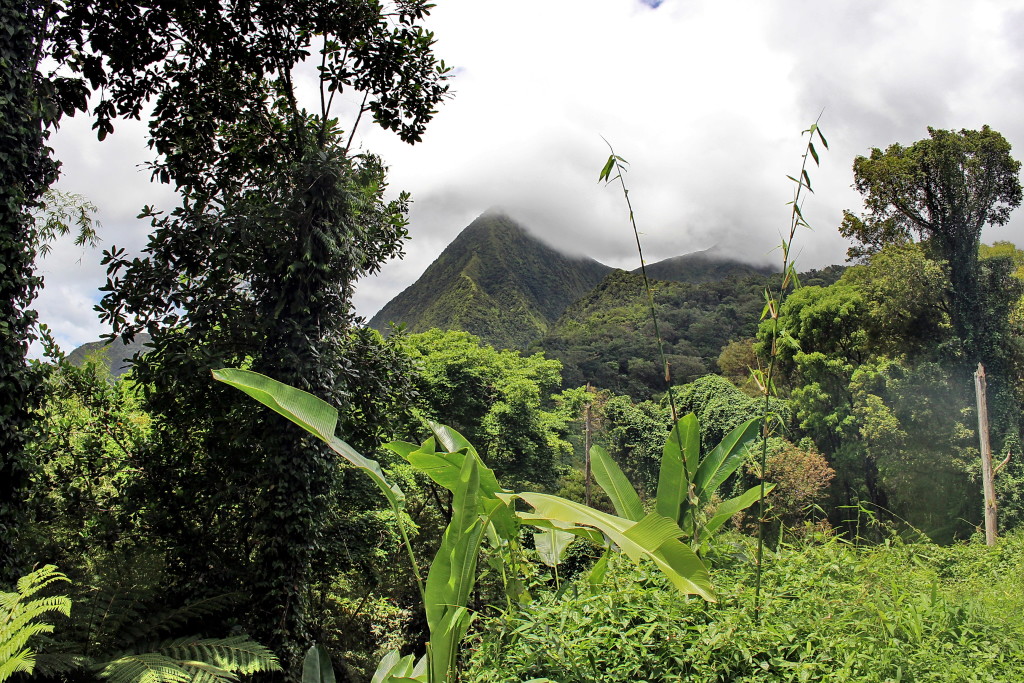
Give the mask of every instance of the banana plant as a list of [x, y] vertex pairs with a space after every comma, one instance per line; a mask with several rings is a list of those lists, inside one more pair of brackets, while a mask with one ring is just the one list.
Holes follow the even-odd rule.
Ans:
[[[695, 551], [704, 547], [716, 531], [734, 515], [757, 502], [761, 496], [760, 486], [754, 487], [740, 495], [720, 503], [709, 516], [704, 513], [718, 489], [747, 459], [746, 446], [759, 433], [761, 418], [754, 418], [736, 427], [705, 458], [700, 456], [700, 429], [697, 417], [692, 413], [680, 419], [671, 431], [664, 445], [654, 508], [658, 514], [676, 522]], [[619, 516], [638, 522], [644, 518], [644, 509], [639, 496], [617, 464], [602, 447], [596, 445], [591, 448], [591, 458], [595, 479], [610, 498]], [[774, 483], [765, 487], [766, 494], [774, 488]]]
[[[386, 446], [453, 494], [452, 516], [424, 582], [420, 576], [400, 512], [406, 503], [403, 492], [388, 481], [378, 462], [364, 457], [335, 435], [338, 411], [317, 397], [251, 371], [235, 369], [214, 370], [214, 378], [235, 387], [317, 436], [347, 461], [368, 474], [391, 504], [419, 585], [430, 633], [425, 660], [414, 662], [411, 655], [402, 657], [394, 650], [383, 659], [372, 680], [376, 683], [415, 681], [422, 683], [444, 683], [455, 680], [458, 648], [473, 619], [468, 604], [475, 584], [477, 559], [483, 542], [488, 537], [495, 544], [517, 544], [522, 522], [546, 530], [572, 534], [617, 547], [635, 561], [645, 557], [653, 562], [681, 592], [715, 600], [707, 570], [694, 551], [680, 540], [686, 533], [674, 520], [656, 511], [636, 519], [607, 514], [556, 496], [536, 493], [514, 493], [501, 488], [492, 470], [486, 467], [471, 444], [458, 431], [430, 422], [433, 435], [420, 445], [394, 441]], [[517, 498], [532, 507], [532, 512], [516, 511]]]

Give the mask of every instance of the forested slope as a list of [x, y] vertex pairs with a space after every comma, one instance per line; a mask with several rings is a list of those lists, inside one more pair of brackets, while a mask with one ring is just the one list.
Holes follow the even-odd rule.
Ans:
[[475, 220], [451, 243], [414, 284], [398, 295], [370, 320], [369, 326], [385, 332], [390, 322], [404, 323], [410, 332], [422, 332], [432, 328], [455, 329], [470, 332], [499, 347], [523, 348], [545, 333], [567, 306], [590, 290], [611, 269], [592, 259], [567, 256], [537, 240], [511, 219], [498, 213], [486, 213]]

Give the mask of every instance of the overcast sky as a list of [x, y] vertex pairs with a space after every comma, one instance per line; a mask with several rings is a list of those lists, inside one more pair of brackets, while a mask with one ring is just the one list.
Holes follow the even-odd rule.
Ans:
[[[770, 262], [780, 258], [771, 250], [788, 224], [789, 175], [797, 175], [804, 143], [799, 134], [824, 110], [820, 124], [832, 147], [811, 175], [816, 194], [808, 199], [804, 212], [816, 230], [797, 236], [798, 266], [805, 269], [844, 261], [846, 246], [836, 231], [844, 209], [860, 209], [859, 197], [850, 187], [852, 158], [896, 141], [907, 144], [927, 136], [927, 127], [976, 129], [987, 123], [1006, 136], [1021, 159], [1024, 153], [1024, 1], [764, 0], [439, 0], [427, 25], [437, 34], [436, 52], [455, 69], [454, 97], [442, 106], [421, 143], [411, 147], [364, 122], [356, 133], [361, 149], [379, 154], [389, 166], [391, 188], [411, 192], [410, 235], [405, 259], [387, 264], [380, 275], [359, 284], [356, 309], [367, 318], [412, 282], [466, 225], [488, 208], [501, 208], [551, 245], [627, 269], [639, 266], [621, 193], [596, 181], [608, 152], [603, 135], [630, 164], [628, 183], [648, 262], [717, 245], [751, 261]], [[145, 243], [148, 225], [134, 218], [143, 205], [174, 206], [173, 192], [148, 182], [143, 124], [123, 122], [106, 142], [96, 143], [86, 120], [69, 119], [51, 141], [65, 173], [57, 187], [84, 194], [98, 206], [104, 248], [116, 245], [137, 252]], [[104, 333], [92, 309], [104, 279], [99, 253], [62, 243], [39, 265], [47, 284], [35, 307], [67, 350]], [[1024, 245], [1024, 210], [1006, 227], [987, 230], [985, 240], [1007, 239]]]

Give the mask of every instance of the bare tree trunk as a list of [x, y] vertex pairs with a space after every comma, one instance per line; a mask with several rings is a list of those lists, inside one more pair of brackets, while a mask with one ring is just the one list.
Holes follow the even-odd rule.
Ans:
[[989, 437], [986, 392], [986, 378], [984, 366], [979, 362], [975, 377], [975, 383], [979, 429], [979, 434], [982, 464], [986, 542], [989, 547], [995, 545], [997, 534], [997, 516], [991, 448]]

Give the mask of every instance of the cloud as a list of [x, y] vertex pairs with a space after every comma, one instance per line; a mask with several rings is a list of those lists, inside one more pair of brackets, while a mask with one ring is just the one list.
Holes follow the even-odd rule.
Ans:
[[[386, 264], [380, 275], [360, 283], [355, 301], [366, 317], [415, 280], [461, 229], [489, 207], [500, 207], [552, 245], [620, 267], [636, 267], [635, 247], [620, 189], [596, 182], [608, 153], [602, 135], [631, 163], [626, 177], [648, 261], [717, 245], [753, 262], [778, 258], [771, 251], [788, 225], [788, 202], [804, 143], [799, 134], [824, 109], [821, 125], [833, 148], [811, 172], [816, 192], [804, 207], [815, 231], [798, 236], [799, 266], [814, 267], [844, 260], [846, 245], [836, 231], [844, 208], [860, 208], [849, 169], [855, 156], [897, 141], [908, 144], [927, 135], [926, 127], [978, 128], [987, 122], [1024, 150], [1024, 121], [1020, 121], [1024, 51], [1017, 38], [1024, 27], [1024, 2], [942, 0], [926, 5], [866, 0], [795, 4], [781, 1], [645, 0], [448, 0], [436, 6], [428, 24], [437, 37], [436, 51], [455, 69], [454, 98], [442, 106], [420, 145], [408, 146], [364, 120], [355, 136], [360, 149], [379, 153], [390, 167], [391, 189], [413, 194], [406, 259]], [[132, 218], [143, 203], [174, 202], [134, 166], [148, 158], [140, 129], [127, 128], [100, 145], [84, 143], [89, 131], [65, 130], [56, 149], [67, 161], [65, 182], [100, 205], [107, 242], [141, 248], [146, 228]], [[53, 287], [71, 286], [85, 296], [102, 282], [102, 273], [90, 265], [87, 274], [55, 273], [47, 277]], [[1016, 216], [1010, 226], [986, 233], [986, 239], [1024, 240], [1024, 219]], [[58, 294], [47, 310], [55, 327], [71, 313]], [[352, 121], [357, 103], [343, 98], [336, 110], [344, 124]], [[305, 100], [315, 106], [315, 79], [307, 69], [302, 79]]]

